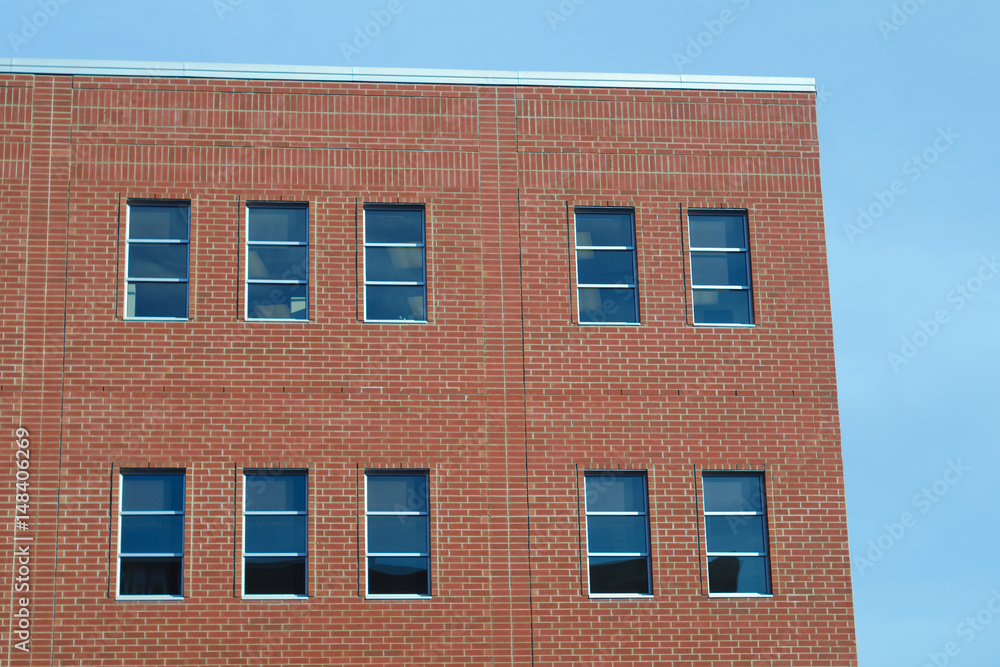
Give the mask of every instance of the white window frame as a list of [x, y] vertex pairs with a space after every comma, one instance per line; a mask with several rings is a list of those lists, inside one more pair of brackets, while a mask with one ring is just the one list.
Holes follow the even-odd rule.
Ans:
[[[641, 322], [639, 307], [638, 273], [636, 235], [635, 212], [633, 208], [611, 207], [576, 207], [574, 211], [574, 258], [577, 283], [577, 318], [580, 325], [589, 326], [609, 325], [614, 326], [639, 326]], [[579, 258], [581, 250], [588, 251], [631, 251], [634, 282], [630, 283], [580, 283]], [[579, 235], [577, 225], [577, 215], [580, 213], [601, 214], [599, 213], [618, 214], [628, 213], [631, 219], [631, 244], [626, 246], [578, 245]], [[633, 297], [635, 317], [634, 321], [627, 320], [585, 321], [582, 316], [581, 299], [580, 293], [584, 289], [631, 289]]]
[[[306, 322], [310, 321], [309, 272], [309, 246], [310, 224], [309, 207], [307, 203], [293, 202], [261, 202], [247, 202], [245, 226], [246, 233], [245, 254], [246, 260], [244, 270], [245, 295], [244, 318], [248, 321], [281, 322]], [[251, 316], [250, 309], [250, 284], [277, 285], [305, 285], [306, 301], [305, 306], [306, 318], [270, 318]], [[251, 241], [250, 236], [250, 219], [252, 209], [261, 209], [264, 208], [289, 208], [304, 209], [306, 217], [306, 236], [305, 241]], [[305, 264], [305, 279], [250, 279], [249, 274], [249, 255], [252, 247], [304, 247], [306, 255]]]
[[[691, 230], [692, 219], [699, 217], [709, 217], [713, 215], [739, 215], [743, 218], [744, 237], [746, 245], [741, 247], [699, 247], [689, 244], [689, 251], [691, 266], [692, 321], [695, 326], [704, 327], [721, 327], [752, 328], [756, 326], [756, 315], [754, 307], [750, 250], [749, 216], [748, 211], [736, 209], [688, 209], [688, 240], [692, 239]], [[749, 323], [722, 322], [718, 323], [706, 322], [698, 322], [696, 317], [695, 300], [695, 294], [700, 290], [716, 290], [739, 291], [747, 292], [749, 307]], [[745, 285], [723, 285], [695, 284], [693, 264], [696, 253], [740, 253], [745, 256], [746, 272]]]
[[[705, 519], [703, 523], [706, 555], [705, 564], [706, 581], [708, 585], [709, 597], [731, 598], [740, 597], [766, 598], [773, 597], [773, 587], [771, 567], [771, 561], [769, 553], [769, 537], [764, 473], [758, 471], [702, 470], [702, 509]], [[711, 592], [711, 583], [709, 571], [709, 559], [719, 556], [729, 556], [764, 557], [767, 568], [767, 593], [750, 593], [731, 592], [715, 593]], [[764, 552], [713, 552], [708, 550], [708, 523], [706, 519], [711, 516], [732, 517], [762, 517], [763, 532], [762, 539]], [[707, 511], [706, 506], [707, 497], [704, 482], [705, 477], [757, 477], [760, 486], [761, 496], [761, 511]]]
[[[119, 470], [119, 477], [117, 563], [115, 588], [116, 599], [125, 600], [157, 601], [164, 600], [180, 600], [184, 598], [185, 580], [185, 565], [186, 521], [182, 521], [181, 552], [162, 552], [122, 553], [123, 532], [122, 520], [123, 516], [185, 516], [187, 482], [186, 471], [174, 469], [143, 469], [141, 470]], [[181, 578], [181, 590], [179, 595], [147, 595], [121, 594], [122, 558], [180, 558]], [[161, 510], [127, 511], [123, 509], [125, 478], [153, 474], [158, 475], [176, 475], [181, 477], [183, 506], [181, 510]]]
[[[638, 470], [591, 470], [584, 473], [584, 496], [587, 537], [586, 543], [587, 557], [587, 569], [588, 593], [590, 598], [645, 598], [653, 596], [653, 588], [650, 527], [648, 478], [646, 471]], [[590, 562], [592, 557], [613, 557], [615, 556], [641, 557], [646, 559], [648, 589], [646, 593], [596, 593], [591, 590]], [[641, 516], [645, 518], [644, 525], [644, 532], [645, 548], [644, 552], [597, 552], [591, 551], [590, 542], [590, 525], [589, 518], [593, 516]], [[645, 495], [645, 512], [625, 511], [591, 511], [589, 506], [587, 485], [588, 479], [600, 480], [604, 476], [629, 476], [642, 478]]]
[[[409, 470], [403, 469], [372, 469], [365, 472], [365, 590], [367, 599], [428, 599], [432, 597], [432, 580], [430, 550], [431, 543], [430, 508], [430, 470], [422, 469]], [[369, 557], [419, 557], [427, 559], [427, 594], [395, 594], [371, 593], [368, 586], [370, 578]], [[372, 516], [427, 516], [427, 538], [428, 552], [372, 552], [369, 548], [369, 537], [368, 518]], [[425, 477], [428, 494], [426, 511], [407, 510], [389, 511], [369, 511], [369, 495], [368, 482], [370, 477], [374, 476], [383, 477], [394, 475], [421, 475]]]
[[[126, 241], [125, 290], [123, 311], [125, 320], [152, 321], [186, 321], [190, 319], [190, 250], [191, 228], [191, 212], [190, 201], [182, 200], [137, 200], [128, 201], [126, 205]], [[129, 315], [128, 288], [132, 283], [182, 283], [186, 286], [185, 313], [184, 317], [146, 316]], [[129, 278], [132, 244], [140, 244], [184, 245], [186, 249], [186, 273], [184, 278]], [[132, 206], [149, 207], [157, 206], [168, 207], [184, 207], [186, 211], [186, 239], [160, 239], [132, 238], [131, 233]]]
[[[309, 582], [309, 563], [308, 552], [309, 536], [308, 517], [309, 495], [309, 479], [307, 470], [289, 469], [244, 469], [243, 474], [243, 518], [242, 551], [243, 567], [241, 579], [241, 594], [244, 599], [301, 599], [308, 598]], [[304, 594], [248, 594], [245, 589], [247, 568], [246, 563], [248, 557], [252, 558], [259, 557], [303, 557], [305, 571]], [[248, 552], [246, 545], [248, 516], [306, 516], [306, 552]], [[248, 478], [267, 475], [278, 476], [300, 476], [304, 478], [306, 499], [306, 508], [302, 510], [271, 510], [263, 511], [257, 510], [251, 511], [247, 509], [247, 490], [251, 482]]]
[[[424, 324], [429, 321], [427, 279], [426, 226], [426, 211], [424, 205], [402, 204], [366, 204], [363, 208], [363, 251], [364, 275], [364, 321], [375, 323]], [[421, 286], [423, 291], [424, 319], [417, 320], [395, 319], [376, 319], [368, 317], [368, 288], [370, 286]], [[367, 251], [369, 247], [383, 247], [420, 248], [422, 256], [422, 279], [418, 281], [376, 281], [368, 279], [367, 260]], [[376, 210], [406, 210], [419, 211], [421, 216], [421, 239], [419, 243], [407, 242], [394, 243], [388, 242], [368, 242], [367, 237], [367, 212]]]

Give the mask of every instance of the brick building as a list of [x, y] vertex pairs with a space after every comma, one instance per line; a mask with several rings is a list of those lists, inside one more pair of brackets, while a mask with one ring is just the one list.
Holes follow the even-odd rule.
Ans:
[[0, 407], [10, 438], [3, 588], [11, 592], [3, 663], [78, 665], [856, 665], [814, 93], [812, 80], [8, 60], [0, 63], [2, 267]]

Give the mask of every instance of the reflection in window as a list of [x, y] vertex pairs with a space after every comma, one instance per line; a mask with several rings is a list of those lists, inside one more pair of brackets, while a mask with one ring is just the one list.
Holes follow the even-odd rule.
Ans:
[[694, 320], [695, 324], [750, 325], [754, 323], [750, 277], [747, 217], [745, 212], [721, 211], [693, 211], [689, 211], [689, 227]]
[[172, 319], [186, 319], [188, 315], [189, 245], [189, 204], [174, 202], [132, 202], [128, 204], [126, 275], [126, 294], [125, 313], [128, 318]]
[[646, 477], [642, 472], [586, 472], [585, 479], [587, 530], [587, 543], [590, 589], [591, 595], [651, 595], [651, 568]]
[[298, 597], [306, 595], [307, 553], [307, 475], [300, 471], [267, 470], [244, 472], [244, 596], [263, 596]]
[[707, 473], [703, 475], [705, 522], [709, 580], [709, 592], [713, 594], [770, 595], [770, 574], [763, 480], [761, 473]]
[[410, 206], [366, 206], [364, 210], [364, 237], [365, 319], [369, 321], [426, 321], [425, 221], [423, 208]]
[[305, 205], [253, 204], [248, 206], [246, 318], [251, 319], [308, 320], [308, 210]]
[[638, 315], [634, 219], [632, 210], [612, 209], [576, 209], [576, 231], [577, 280], [580, 322], [584, 324], [615, 323], [638, 323]]
[[366, 473], [366, 535], [367, 593], [373, 596], [430, 596], [429, 511], [429, 477], [426, 471], [406, 471], [402, 472], [370, 471]]
[[184, 495], [184, 473], [180, 471], [145, 471], [123, 472], [120, 478], [119, 535], [118, 547], [119, 557], [119, 596], [181, 597], [183, 593]]

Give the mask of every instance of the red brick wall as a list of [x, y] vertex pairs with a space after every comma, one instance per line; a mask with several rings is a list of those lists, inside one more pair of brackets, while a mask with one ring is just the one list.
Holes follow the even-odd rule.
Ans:
[[[3, 303], [0, 390], [5, 426], [31, 430], [32, 640], [30, 653], [3, 648], [12, 664], [124, 665], [753, 664], [856, 665], [814, 102], [812, 94], [160, 79], [7, 75], [0, 78]], [[117, 472], [129, 467], [175, 467], [187, 470], [184, 601], [143, 602], [115, 600]], [[309, 600], [241, 600], [240, 479], [243, 467], [306, 467], [309, 472]], [[367, 468], [427, 468], [431, 482], [433, 600], [364, 599], [362, 473]], [[701, 468], [766, 470], [774, 596], [760, 599], [708, 598], [699, 512]], [[585, 469], [638, 468], [648, 472], [654, 597], [624, 600], [588, 599], [581, 494]], [[156, 197], [191, 200], [190, 321], [123, 321], [126, 201]], [[359, 209], [366, 201], [425, 204], [427, 225], [428, 324], [363, 323]], [[244, 209], [248, 199], [308, 202], [310, 218], [310, 322], [249, 322], [244, 319]], [[724, 206], [749, 210], [756, 328], [694, 328], [687, 294], [685, 209]], [[576, 325], [571, 219], [573, 207], [610, 204], [635, 208], [641, 327]], [[14, 568], [3, 568], [0, 586], [9, 591]], [[4, 531], [6, 554], [13, 557], [12, 531]], [[8, 473], [13, 517], [14, 463]]]

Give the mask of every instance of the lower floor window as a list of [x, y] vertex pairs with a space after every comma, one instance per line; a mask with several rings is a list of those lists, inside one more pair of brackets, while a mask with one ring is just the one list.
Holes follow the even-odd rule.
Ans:
[[429, 474], [425, 471], [368, 471], [366, 475], [366, 538], [367, 594], [375, 596], [430, 596], [429, 510]]
[[297, 597], [306, 595], [307, 559], [307, 475], [301, 471], [264, 470], [244, 472], [244, 596], [264, 596]]
[[651, 595], [651, 567], [646, 476], [641, 472], [602, 471], [585, 473], [587, 532], [587, 547], [589, 571], [589, 587], [591, 595]]
[[122, 471], [120, 478], [120, 494], [118, 560], [118, 595], [125, 597], [177, 598], [183, 595], [184, 510], [185, 480], [183, 471], [144, 471]]
[[703, 477], [705, 526], [710, 594], [739, 595], [767, 595], [771, 593], [770, 572], [763, 475], [759, 473], [744, 473], [704, 472]]

